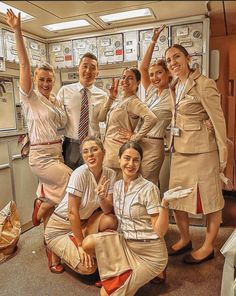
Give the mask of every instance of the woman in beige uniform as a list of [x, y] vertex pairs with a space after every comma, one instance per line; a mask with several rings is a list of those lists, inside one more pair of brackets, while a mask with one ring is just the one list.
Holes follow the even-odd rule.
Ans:
[[13, 30], [15, 34], [17, 50], [19, 58], [20, 68], [20, 99], [24, 114], [26, 119], [31, 146], [30, 147], [29, 162], [32, 172], [39, 177], [39, 184], [37, 192], [38, 197], [35, 201], [34, 206], [34, 211], [32, 217], [33, 224], [36, 226], [40, 224], [41, 217], [43, 218], [45, 226], [55, 207], [62, 199], [72, 170], [63, 163], [61, 138], [57, 130], [65, 126], [67, 119], [66, 114], [58, 102], [51, 94], [52, 89], [55, 81], [55, 75], [52, 67], [46, 63], [36, 69], [34, 75], [34, 84], [38, 90], [32, 90], [33, 84], [29, 60], [27, 54], [22, 35], [21, 26], [20, 13], [17, 18], [11, 10], [7, 10], [6, 21]]
[[[136, 94], [141, 80], [141, 74], [137, 68], [128, 68], [124, 70], [121, 81], [122, 89], [124, 93], [124, 97], [120, 99], [116, 100], [118, 93], [118, 88], [119, 80], [115, 81], [114, 78], [110, 91], [110, 95], [103, 108], [103, 113], [100, 114], [99, 121], [106, 121], [106, 128], [104, 137], [104, 146], [106, 153], [104, 163], [107, 166], [113, 169], [117, 172], [117, 179], [120, 179], [122, 175], [119, 165], [118, 154], [119, 149], [123, 143], [130, 139], [138, 141], [144, 137], [151, 129], [155, 124], [157, 120], [156, 116], [142, 103]], [[143, 122], [138, 132], [134, 133], [136, 127], [140, 118], [141, 118]]]
[[[89, 234], [108, 229], [117, 229], [117, 221], [115, 216], [111, 214], [112, 208], [112, 194], [115, 177], [115, 172], [109, 168], [103, 167], [103, 160], [105, 152], [101, 141], [94, 137], [88, 137], [81, 143], [81, 153], [85, 164], [76, 169], [72, 174], [67, 187], [67, 192], [64, 198], [55, 210], [50, 219], [45, 230], [45, 237], [47, 244], [47, 250], [54, 262], [49, 261], [49, 267], [52, 272], [59, 269], [61, 259], [75, 271], [81, 274], [90, 274], [94, 273], [97, 267], [95, 259], [83, 250], [82, 243], [85, 237]], [[107, 188], [106, 195], [100, 193], [104, 186]], [[102, 210], [98, 211], [99, 206]], [[61, 272], [64, 270], [61, 267]]]
[[171, 137], [172, 153], [170, 179], [170, 188], [180, 185], [190, 187], [194, 187], [194, 191], [189, 198], [184, 200], [171, 202], [170, 206], [175, 210], [175, 217], [180, 233], [180, 240], [171, 247], [170, 255], [178, 255], [183, 253], [192, 249], [192, 243], [190, 239], [188, 213], [196, 214], [201, 213], [206, 215], [207, 223], [206, 236], [203, 244], [199, 249], [192, 252], [184, 257], [184, 263], [197, 264], [208, 260], [214, 258], [214, 245], [218, 232], [221, 221], [221, 211], [224, 205], [224, 200], [222, 194], [222, 185], [220, 179], [220, 173], [224, 170], [227, 160], [226, 133], [226, 128], [224, 116], [221, 106], [220, 95], [214, 81], [200, 74], [199, 70], [191, 70], [189, 66], [190, 57], [185, 48], [180, 45], [176, 44], [167, 49], [166, 54], [166, 61], [169, 71], [177, 78], [172, 87], [173, 109], [173, 115], [171, 131]]
[[154, 127], [141, 139], [140, 144], [144, 152], [142, 164], [142, 170], [141, 170], [143, 177], [151, 181], [155, 184], [158, 184], [160, 170], [163, 163], [165, 154], [164, 145], [164, 139], [166, 128], [170, 123], [172, 115], [171, 108], [171, 100], [169, 88], [169, 83], [172, 78], [164, 60], [158, 60], [150, 65], [155, 45], [161, 32], [165, 26], [163, 26], [158, 29], [154, 29], [152, 40], [142, 60], [139, 68], [141, 73], [141, 80], [146, 93], [145, 101], [144, 102], [149, 109], [155, 114], [158, 120]]
[[115, 184], [113, 192], [113, 202], [114, 210], [119, 222], [119, 232], [106, 232], [89, 236], [84, 240], [83, 245], [86, 250], [92, 253], [95, 248], [99, 271], [103, 287], [100, 295], [120, 295], [131, 296], [135, 294], [137, 290], [163, 271], [166, 267], [168, 258], [164, 236], [168, 228], [169, 215], [168, 204], [169, 198], [177, 198], [186, 197], [192, 189], [180, 190], [177, 188], [166, 193], [162, 201], [160, 200], [159, 191], [156, 185], [149, 181], [143, 178], [139, 172], [143, 154], [141, 146], [137, 142], [129, 141], [121, 146], [119, 153], [119, 161], [123, 176], [123, 180], [119, 180]]

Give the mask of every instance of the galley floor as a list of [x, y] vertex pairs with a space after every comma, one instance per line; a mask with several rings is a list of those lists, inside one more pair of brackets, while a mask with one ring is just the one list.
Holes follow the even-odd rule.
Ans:
[[[99, 295], [99, 290], [94, 284], [96, 277], [90, 279], [78, 275], [66, 267], [66, 271], [60, 275], [51, 273], [47, 267], [47, 262], [43, 240], [43, 227], [40, 225], [22, 234], [18, 244], [18, 250], [16, 255], [12, 258], [0, 265], [0, 296], [65, 296], [92, 296]], [[159, 295], [178, 296], [220, 296], [221, 282], [224, 259], [223, 255], [220, 253], [220, 249], [228, 238], [234, 229], [233, 227], [221, 227], [219, 234], [215, 251], [215, 258], [198, 266], [189, 266], [181, 262], [183, 256], [174, 257], [170, 257], [167, 272], [167, 280], [165, 284], [157, 285], [149, 283], [143, 287], [137, 292], [136, 296], [155, 296]], [[195, 248], [201, 245], [204, 237], [205, 227], [191, 226], [192, 241]], [[166, 236], [167, 245], [169, 246], [177, 239], [178, 234], [176, 225], [170, 224], [169, 230]]]

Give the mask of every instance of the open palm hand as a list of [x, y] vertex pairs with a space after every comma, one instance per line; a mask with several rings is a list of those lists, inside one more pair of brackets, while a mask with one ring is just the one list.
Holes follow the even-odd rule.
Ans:
[[21, 27], [21, 16], [19, 12], [18, 17], [16, 16], [12, 10], [13, 9], [8, 9], [6, 15], [6, 21], [9, 26], [14, 30], [22, 28]]

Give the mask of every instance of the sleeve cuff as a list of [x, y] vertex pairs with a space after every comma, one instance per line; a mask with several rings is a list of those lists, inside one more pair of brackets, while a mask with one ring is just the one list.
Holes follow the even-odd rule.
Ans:
[[79, 190], [75, 188], [71, 187], [68, 186], [66, 190], [66, 192], [70, 193], [78, 197], [81, 197], [82, 196], [82, 192]]

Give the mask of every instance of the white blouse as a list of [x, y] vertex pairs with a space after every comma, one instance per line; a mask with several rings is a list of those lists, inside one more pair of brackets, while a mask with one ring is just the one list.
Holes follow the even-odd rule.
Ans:
[[20, 100], [21, 104], [27, 124], [28, 132], [31, 144], [37, 144], [46, 142], [50, 142], [60, 140], [61, 137], [58, 132], [61, 129], [66, 125], [67, 120], [67, 116], [65, 110], [60, 106], [56, 106], [53, 102], [57, 99], [53, 97], [50, 97], [50, 100], [45, 97], [39, 92], [36, 90], [31, 90], [28, 95], [20, 89]]
[[[88, 168], [86, 164], [85, 164], [74, 170], [71, 176], [66, 190], [67, 192], [65, 196], [61, 202], [56, 209], [55, 212], [66, 219], [68, 216], [68, 201], [69, 193], [73, 194], [81, 200], [80, 208], [79, 211], [80, 219], [87, 219], [91, 216], [94, 211], [100, 207], [99, 199], [95, 191], [98, 185], [94, 177], [94, 176]], [[113, 193], [113, 187], [115, 180], [116, 176], [115, 172], [111, 169], [104, 167], [102, 172], [102, 176], [104, 176], [111, 181], [109, 183], [108, 193]]]
[[113, 197], [114, 210], [119, 222], [119, 231], [124, 235], [125, 239], [154, 239], [158, 238], [157, 234], [153, 230], [151, 222], [151, 214], [156, 214], [160, 212], [158, 206], [161, 202], [160, 197], [159, 190], [157, 186], [151, 182], [145, 179], [140, 175], [138, 178], [131, 182], [130, 181], [129, 187], [127, 192], [124, 191], [124, 181], [122, 180], [117, 181], [114, 186]]

